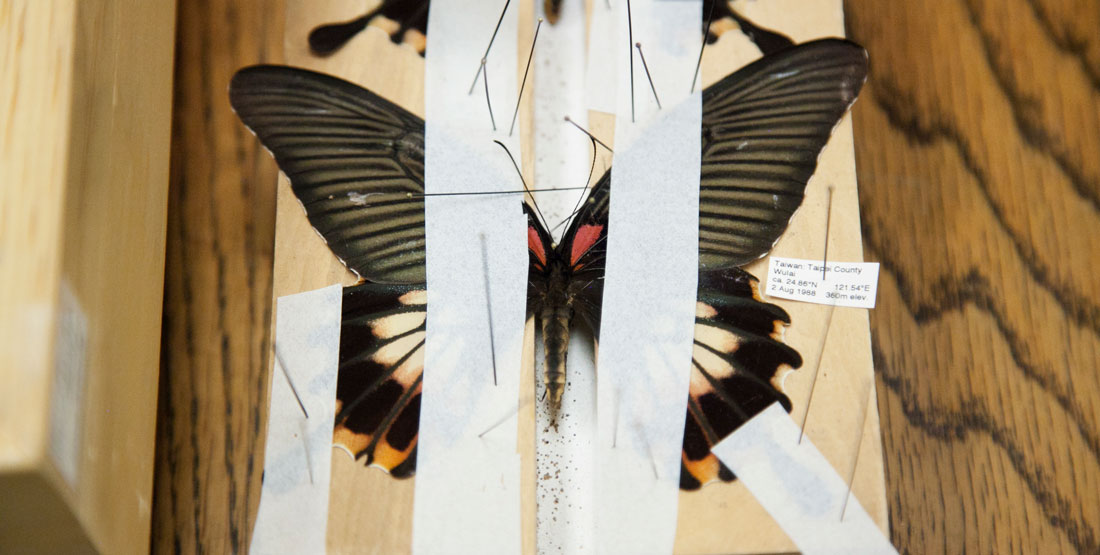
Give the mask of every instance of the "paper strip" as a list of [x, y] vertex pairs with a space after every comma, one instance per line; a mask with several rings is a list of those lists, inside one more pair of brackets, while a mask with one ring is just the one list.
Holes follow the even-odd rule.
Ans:
[[[589, 24], [586, 83], [587, 107], [592, 110], [613, 114], [616, 110], [618, 69], [615, 64], [617, 59], [614, 49], [617, 45], [618, 31], [616, 24], [616, 12], [610, 5], [609, 1], [596, 0], [593, 4]], [[616, 0], [621, 3], [626, 0]]]
[[[520, 549], [519, 459], [516, 450], [519, 375], [526, 302], [526, 230], [520, 195], [430, 196], [425, 201], [428, 300], [424, 373], [414, 501], [413, 551], [417, 553], [517, 553]], [[427, 192], [477, 192], [520, 189], [519, 179], [506, 155], [492, 140], [503, 140], [519, 158], [518, 140], [509, 141], [507, 134], [517, 95], [517, 6], [514, 1], [506, 13], [472, 94], [467, 94], [505, 2], [432, 2], [425, 65], [425, 184]], [[498, 131], [493, 131], [485, 94], [485, 73]], [[492, 305], [492, 342], [487, 306]], [[491, 303], [486, 302], [487, 289], [492, 295]]]
[[641, 43], [664, 109], [659, 112], [639, 57], [635, 62], [635, 120], [632, 125], [628, 63], [636, 52], [627, 32], [626, 2], [618, 3], [618, 97], [608, 246], [598, 366], [597, 517], [598, 550], [604, 553], [669, 553], [672, 549], [676, 526], [684, 414], [688, 393], [698, 276], [698, 212], [701, 102], [699, 94], [688, 97], [698, 44], [701, 2], [660, 2], [640, 0], [632, 3], [633, 41]]
[[[590, 141], [586, 135], [564, 120], [566, 115], [583, 128], [588, 128], [584, 86], [585, 50], [584, 46], [585, 16], [583, 2], [562, 2], [558, 22], [552, 25], [543, 21], [535, 53], [532, 82], [528, 83], [528, 93], [534, 94], [534, 186], [540, 190], [584, 186], [589, 175], [592, 150]], [[542, 213], [553, 228], [571, 214], [582, 191], [571, 190], [558, 193], [540, 192], [535, 197]], [[551, 233], [559, 240], [566, 228], [562, 225]], [[602, 168], [597, 165], [595, 170], [597, 179]], [[540, 13], [544, 4], [538, 3]]]
[[[276, 359], [270, 379], [271, 387], [262, 491], [250, 551], [261, 554], [292, 553], [324, 553], [327, 522], [332, 442], [341, 319], [342, 287], [338, 284], [321, 289], [277, 298]], [[302, 406], [310, 418], [304, 417]]]
[[[535, 455], [536, 459], [536, 553], [595, 553], [593, 492], [595, 477], [594, 455], [596, 379], [592, 337], [576, 333], [571, 338], [567, 360], [567, 390], [563, 397], [556, 427], [551, 425], [548, 402], [537, 403]], [[562, 119], [567, 114], [580, 126], [587, 128], [587, 108], [585, 102], [585, 7], [583, 1], [562, 2], [557, 24], [542, 24], [536, 49], [534, 121], [535, 183], [539, 189], [582, 186], [589, 176], [592, 147], [587, 136]], [[570, 215], [581, 192], [569, 191], [560, 193], [538, 193], [536, 199], [552, 228]], [[536, 343], [536, 399], [544, 399], [542, 341]], [[565, 230], [564, 224], [553, 233], [559, 238]], [[596, 166], [597, 178], [602, 168]], [[538, 1], [539, 11], [545, 5]]]
[[874, 308], [875, 304], [879, 270], [879, 263], [828, 262], [823, 266], [822, 261], [785, 258], [773, 256], [770, 260], [767, 279], [766, 294], [770, 296], [820, 304], [862, 308]]
[[799, 444], [800, 429], [777, 402], [754, 417], [717, 445], [712, 450], [737, 476], [804, 554], [818, 554], [897, 553], [854, 496], [849, 499], [847, 507], [843, 507], [848, 491], [847, 484], [811, 442], [805, 436]]

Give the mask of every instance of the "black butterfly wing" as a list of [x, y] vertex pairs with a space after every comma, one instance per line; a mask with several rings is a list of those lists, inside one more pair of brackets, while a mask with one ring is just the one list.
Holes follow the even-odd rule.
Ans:
[[582, 319], [598, 339], [599, 333], [607, 244], [611, 173], [608, 169], [593, 187], [583, 205], [570, 223], [558, 249], [561, 257], [568, 262], [571, 273], [571, 279], [568, 292], [573, 299], [573, 307], [576, 314]]
[[338, 374], [334, 443], [368, 465], [376, 465], [399, 477], [411, 476], [415, 469], [423, 369], [426, 308], [426, 294], [422, 285], [377, 284], [365, 282], [344, 289]]
[[406, 43], [412, 45], [420, 55], [424, 56], [427, 28], [427, 17], [429, 6], [429, 0], [383, 0], [380, 4], [360, 17], [344, 22], [321, 25], [312, 30], [308, 39], [311, 51], [317, 56], [326, 56], [334, 53], [376, 19], [382, 20], [393, 43]]
[[735, 477], [710, 451], [713, 446], [772, 403], [779, 402], [786, 410], [791, 411], [790, 399], [783, 393], [782, 381], [788, 372], [801, 366], [802, 360], [797, 351], [782, 342], [783, 328], [791, 321], [783, 308], [764, 302], [760, 297], [756, 278], [739, 268], [700, 272], [691, 377], [682, 456], [681, 489], [695, 489], [714, 479], [731, 480]]
[[856, 99], [867, 72], [867, 54], [861, 46], [839, 39], [823, 39], [795, 46], [760, 59], [707, 88], [703, 93], [700, 207], [700, 267], [706, 270], [739, 266], [765, 255], [784, 231], [803, 199], [806, 184], [816, 169], [817, 160], [834, 127]]
[[857, 44], [837, 39], [825, 39], [799, 45], [768, 55], [707, 88], [703, 94], [702, 161], [700, 199], [700, 269], [694, 351], [683, 450], [682, 489], [694, 489], [715, 479], [732, 480], [734, 475], [709, 451], [711, 447], [776, 400], [790, 411], [790, 401], [781, 389], [784, 374], [802, 365], [800, 354], [782, 342], [782, 328], [791, 321], [780, 307], [761, 301], [756, 278], [736, 267], [765, 255], [786, 228], [795, 210], [802, 204], [806, 184], [816, 170], [818, 156], [838, 123], [857, 96], [867, 73], [867, 53]]
[[310, 221], [336, 255], [356, 275], [376, 283], [424, 283], [425, 274], [423, 178], [424, 164], [424, 123], [421, 118], [359, 86], [337, 78], [305, 70], [279, 66], [255, 66], [239, 70], [230, 83], [230, 102], [238, 115], [272, 153], [304, 207]]
[[424, 219], [423, 190], [423, 119], [355, 85], [323, 74], [288, 67], [258, 66], [241, 70], [231, 81], [230, 100], [241, 119], [261, 140], [287, 176], [310, 221], [335, 254], [365, 281], [344, 289], [334, 442], [368, 464], [380, 466], [398, 477], [410, 476], [415, 468], [425, 317]]

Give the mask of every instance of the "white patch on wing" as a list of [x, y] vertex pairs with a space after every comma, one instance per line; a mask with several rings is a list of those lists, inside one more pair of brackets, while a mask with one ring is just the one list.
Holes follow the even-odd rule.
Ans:
[[[418, 332], [409, 336], [398, 339], [381, 347], [372, 357], [373, 360], [382, 365], [389, 366], [394, 365], [415, 348], [423, 341], [425, 336], [424, 332]], [[421, 352], [409, 358], [414, 359], [419, 357], [422, 361], [423, 353]]]
[[401, 304], [408, 305], [426, 305], [427, 296], [426, 295], [426, 290], [419, 289], [411, 291], [400, 296], [398, 300]]
[[738, 348], [740, 341], [737, 335], [723, 329], [697, 323], [695, 327], [694, 337], [696, 341], [704, 344], [720, 352], [727, 353], [734, 351]]
[[689, 389], [689, 395], [694, 398], [697, 398], [710, 391], [712, 387], [710, 383], [697, 368], [693, 368], [691, 374]]
[[785, 386], [785, 380], [794, 370], [790, 365], [782, 364], [777, 369], [775, 374], [770, 382], [773, 387], [782, 393], [786, 393]]
[[[693, 354], [693, 360], [707, 372], [713, 378], [720, 379], [732, 375], [734, 371], [733, 367], [718, 355], [696, 344]], [[712, 385], [701, 372], [693, 371], [689, 388], [689, 393], [693, 396], [701, 395], [713, 389]]]
[[371, 322], [371, 331], [374, 336], [383, 339], [390, 338], [416, 328], [423, 325], [425, 321], [426, 312], [410, 312], [404, 313], [396, 314], [380, 318]]
[[[717, 310], [711, 306], [705, 303], [701, 302], [697, 302], [696, 311], [696, 318], [712, 318], [717, 315]], [[698, 326], [696, 330], [698, 333]]]
[[[423, 372], [424, 362], [424, 352], [422, 346], [398, 367], [391, 377], [406, 388], [410, 387]], [[422, 334], [418, 334], [422, 338]]]

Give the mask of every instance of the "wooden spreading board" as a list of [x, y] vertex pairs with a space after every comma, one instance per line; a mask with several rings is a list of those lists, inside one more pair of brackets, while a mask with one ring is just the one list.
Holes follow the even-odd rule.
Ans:
[[[880, 433], [874, 396], [867, 310], [836, 308], [815, 389], [807, 435], [844, 478], [851, 472], [861, 434], [863, 439], [852, 493], [885, 532], [887, 520]], [[394, 45], [384, 31], [371, 27], [330, 58], [317, 58], [308, 51], [306, 37], [315, 25], [349, 19], [363, 13], [368, 7], [355, 0], [287, 1], [285, 53], [288, 64], [329, 73], [355, 82], [423, 116], [423, 60], [411, 47]], [[396, 480], [376, 469], [366, 469], [338, 449], [333, 456], [328, 538], [329, 552], [408, 552], [411, 540], [413, 480]], [[827, 187], [834, 186], [829, 252], [831, 261], [862, 261], [851, 125], [847, 117], [833, 135], [808, 186], [805, 201], [772, 253], [780, 256], [811, 259], [820, 258], [824, 245]], [[796, 548], [739, 482], [709, 485], [700, 491], [681, 493], [676, 553], [737, 552], [790, 552]], [[284, 177], [279, 182], [273, 295], [277, 297], [355, 280], [313, 231]], [[839, 0], [775, 0], [766, 3], [738, 2], [734, 6], [757, 24], [784, 32], [799, 42], [824, 36], [843, 36], [843, 16]], [[793, 320], [785, 340], [803, 355], [804, 367], [786, 378], [785, 386], [794, 406], [792, 417], [799, 423], [805, 414], [828, 311], [826, 306], [770, 299], [787, 310]], [[705, 51], [701, 78], [704, 87], [759, 56], [755, 47], [735, 29]], [[525, 552], [534, 552], [534, 513], [533, 406], [521, 411], [519, 433], [523, 472], [523, 539]], [[518, 2], [520, 11], [520, 76], [533, 30], [532, 2]], [[522, 391], [533, 391], [533, 329], [529, 325]], [[609, 141], [613, 124], [609, 117], [590, 113], [594, 133]], [[531, 134], [529, 93], [521, 109], [521, 131], [526, 139]], [[763, 279], [767, 266], [766, 258], [747, 267], [748, 271]], [[525, 139], [524, 166], [530, 180], [533, 155]], [[531, 74], [537, 87], [537, 69]]]

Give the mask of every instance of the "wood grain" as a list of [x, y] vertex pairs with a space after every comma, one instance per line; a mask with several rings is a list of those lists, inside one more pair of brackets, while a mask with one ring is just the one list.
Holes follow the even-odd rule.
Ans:
[[[903, 553], [976, 552], [981, 553], [1100, 552], [1100, 284], [1091, 267], [1100, 261], [1100, 105], [1100, 7], [1092, 0], [847, 0], [847, 33], [871, 51], [872, 74], [853, 117], [865, 255], [884, 264], [877, 309], [870, 312], [892, 539]], [[234, 67], [274, 55], [283, 33], [275, 27], [283, 11], [258, 1], [207, 0], [180, 6], [177, 81], [162, 384], [153, 544], [156, 552], [244, 551], [259, 489], [260, 458], [250, 459], [264, 428], [256, 399], [266, 399], [265, 381], [273, 215], [273, 167], [227, 109], [224, 85]]]
[[229, 78], [241, 66], [262, 61], [277, 62], [281, 57], [283, 8], [281, 2], [202, 0], [179, 3], [166, 271], [152, 548], [154, 552], [223, 553], [246, 551], [260, 491], [262, 460], [260, 445], [265, 434], [270, 311], [276, 166], [230, 110], [227, 93]]
[[864, 241], [869, 258], [883, 263], [878, 308], [871, 313], [893, 538], [904, 552], [1100, 552], [1100, 283], [1092, 269], [1100, 260], [1100, 125], [1100, 42], [1094, 30], [1100, 21], [1100, 6], [1093, 2], [959, 0], [915, 2], [862, 0], [848, 2], [848, 31], [872, 53], [872, 76], [854, 115]]

